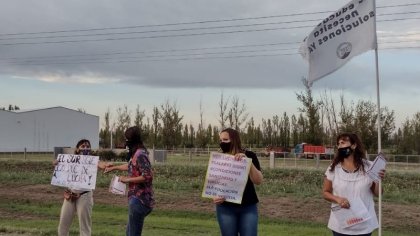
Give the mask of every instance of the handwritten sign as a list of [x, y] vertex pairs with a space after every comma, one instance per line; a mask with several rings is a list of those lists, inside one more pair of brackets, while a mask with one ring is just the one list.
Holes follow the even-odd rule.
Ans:
[[91, 190], [95, 189], [99, 157], [97, 156], [80, 155], [72, 154], [59, 154], [57, 157], [58, 164], [55, 167], [52, 178], [51, 185], [66, 187], [73, 189], [84, 190]]
[[242, 201], [242, 197], [248, 178], [249, 171], [253, 160], [249, 158], [244, 158], [240, 161], [234, 160], [234, 157], [230, 155], [220, 153], [212, 152], [210, 156], [206, 177], [202, 193], [202, 197], [211, 198], [218, 196], [224, 197], [225, 201], [240, 204]]

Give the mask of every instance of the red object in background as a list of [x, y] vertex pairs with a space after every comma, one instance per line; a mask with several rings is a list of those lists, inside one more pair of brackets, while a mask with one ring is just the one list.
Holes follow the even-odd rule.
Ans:
[[322, 154], [326, 153], [325, 150], [325, 146], [317, 146], [305, 144], [304, 147], [304, 153], [318, 153]]

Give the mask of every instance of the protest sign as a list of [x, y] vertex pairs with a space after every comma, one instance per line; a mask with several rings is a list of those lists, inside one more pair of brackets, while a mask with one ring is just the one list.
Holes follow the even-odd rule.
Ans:
[[51, 181], [51, 185], [61, 186], [73, 189], [84, 190], [91, 190], [95, 189], [99, 157], [97, 156], [82, 155], [70, 154], [59, 154], [57, 157], [58, 164], [55, 167]]
[[202, 193], [202, 197], [212, 198], [216, 196], [224, 197], [226, 201], [240, 204], [242, 201], [242, 197], [248, 178], [250, 167], [252, 163], [252, 159], [248, 158], [243, 158], [241, 161], [235, 160], [233, 156], [221, 153], [212, 152], [210, 156], [206, 177]]

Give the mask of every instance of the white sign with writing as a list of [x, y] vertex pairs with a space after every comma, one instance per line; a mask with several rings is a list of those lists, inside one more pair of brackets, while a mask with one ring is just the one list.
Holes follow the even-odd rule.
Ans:
[[220, 196], [225, 198], [225, 201], [240, 204], [242, 201], [242, 197], [248, 178], [250, 167], [252, 163], [252, 159], [248, 158], [244, 158], [239, 161], [234, 159], [234, 156], [216, 152], [212, 152], [210, 156], [206, 177], [202, 193], [202, 197], [212, 198], [216, 196]]
[[97, 175], [97, 171], [99, 158], [98, 156], [81, 155], [71, 154], [59, 154], [57, 157], [58, 164], [55, 167], [51, 181], [51, 185], [60, 186], [78, 190], [91, 190], [95, 189]]

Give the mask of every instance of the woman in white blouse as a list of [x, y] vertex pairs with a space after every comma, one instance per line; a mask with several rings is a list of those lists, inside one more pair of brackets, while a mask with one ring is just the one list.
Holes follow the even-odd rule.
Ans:
[[[323, 197], [332, 203], [330, 216], [328, 224], [328, 228], [332, 230], [334, 236], [357, 235], [363, 235], [370, 236], [375, 229], [378, 228], [378, 222], [374, 207], [374, 196], [378, 196], [379, 192], [379, 185], [372, 180], [366, 172], [369, 167], [372, 163], [366, 159], [365, 151], [360, 139], [356, 134], [348, 133], [342, 133], [337, 138], [338, 149], [331, 165], [326, 169], [323, 187]], [[379, 175], [382, 180], [385, 175], [385, 170], [381, 170]]]

